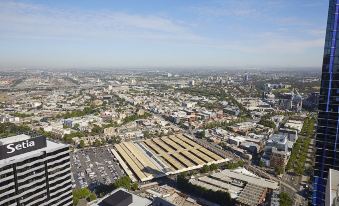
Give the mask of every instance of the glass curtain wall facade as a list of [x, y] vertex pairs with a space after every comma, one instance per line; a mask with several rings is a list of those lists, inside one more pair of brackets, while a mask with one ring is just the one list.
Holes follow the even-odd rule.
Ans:
[[325, 190], [329, 168], [339, 169], [339, 138], [338, 134], [339, 130], [339, 45], [337, 48], [337, 39], [339, 39], [339, 19], [339, 0], [330, 0], [329, 3], [328, 19], [326, 33], [324, 53], [323, 60], [321, 85], [319, 103], [318, 125], [315, 144], [316, 150], [313, 184], [312, 205], [324, 205], [325, 201]]

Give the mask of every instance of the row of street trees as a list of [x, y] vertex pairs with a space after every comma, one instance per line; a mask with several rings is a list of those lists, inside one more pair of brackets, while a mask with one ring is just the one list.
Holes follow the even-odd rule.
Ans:
[[287, 164], [286, 168], [288, 171], [292, 171], [299, 175], [300, 175], [304, 174], [305, 168], [305, 163], [307, 158], [308, 150], [309, 146], [314, 135], [314, 129], [315, 121], [316, 121], [314, 117], [308, 117], [306, 118], [305, 118], [303, 126], [301, 131], [300, 134], [305, 136], [303, 136], [299, 137], [299, 138], [294, 145], [292, 151], [290, 158]]

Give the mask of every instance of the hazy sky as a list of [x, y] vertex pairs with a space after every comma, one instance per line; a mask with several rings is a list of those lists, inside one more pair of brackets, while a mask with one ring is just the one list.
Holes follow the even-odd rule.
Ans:
[[328, 5], [328, 0], [118, 0], [28, 0], [24, 1], [0, 0], [0, 68], [9, 67], [14, 68], [47, 67], [51, 68], [84, 67], [115, 67], [126, 66], [130, 67], [161, 66], [194, 66], [240, 66], [245, 68], [252, 67], [321, 67]]

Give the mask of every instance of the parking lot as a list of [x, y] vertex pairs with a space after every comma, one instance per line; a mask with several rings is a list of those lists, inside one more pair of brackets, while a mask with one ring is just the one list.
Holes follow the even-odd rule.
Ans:
[[102, 147], [98, 148], [90, 148], [76, 151], [71, 154], [71, 162], [73, 177], [73, 186], [77, 188], [90, 187], [88, 188], [93, 189], [99, 184], [103, 184], [108, 185], [115, 182], [115, 180], [124, 175], [124, 171], [120, 167], [113, 154], [110, 152], [109, 147]]

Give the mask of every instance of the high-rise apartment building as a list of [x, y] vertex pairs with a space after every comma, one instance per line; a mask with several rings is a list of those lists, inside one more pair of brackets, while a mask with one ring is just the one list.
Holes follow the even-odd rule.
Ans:
[[41, 206], [44, 205], [63, 206], [72, 205], [72, 189], [70, 163], [69, 147], [64, 144], [52, 142], [41, 136], [33, 138], [27, 135], [18, 135], [16, 136], [0, 139], [0, 206], [15, 205], [26, 205], [24, 206], [37, 205]]
[[312, 205], [324, 205], [325, 201], [325, 194], [328, 174], [330, 168], [339, 170], [339, 135], [338, 137], [339, 129], [339, 46], [337, 46], [337, 39], [339, 39], [339, 33], [338, 28], [339, 24], [339, 0], [330, 0], [329, 5], [328, 18], [325, 42], [323, 61], [321, 87], [319, 101], [318, 125], [315, 145], [316, 147], [314, 174], [313, 184]]

